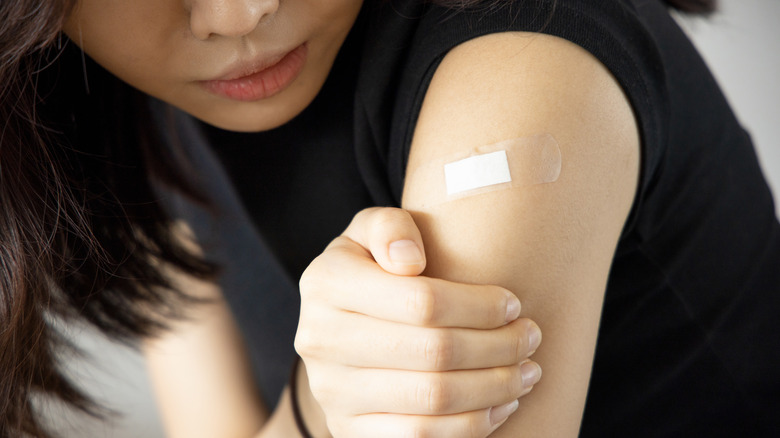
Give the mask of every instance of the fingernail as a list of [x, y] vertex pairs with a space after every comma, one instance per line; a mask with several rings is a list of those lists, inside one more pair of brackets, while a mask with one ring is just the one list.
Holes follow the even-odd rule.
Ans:
[[491, 408], [489, 416], [490, 416], [490, 421], [492, 426], [499, 424], [506, 420], [510, 415], [516, 411], [519, 405], [519, 400], [512, 400], [514, 401], [502, 405]]
[[409, 265], [417, 265], [423, 263], [423, 257], [419, 248], [415, 242], [411, 240], [400, 240], [390, 243], [388, 253], [391, 262], [398, 264]]
[[528, 321], [527, 326], [528, 345], [529, 351], [528, 356], [532, 355], [538, 348], [541, 342], [542, 338], [542, 334], [540, 329], [534, 322]]
[[520, 369], [523, 381], [523, 388], [529, 388], [536, 384], [540, 380], [541, 376], [541, 367], [536, 363], [531, 361], [527, 361], [521, 365]]
[[507, 292], [508, 298], [507, 296], [506, 317], [506, 322], [508, 323], [515, 320], [519, 317], [521, 309], [521, 305], [519, 299], [515, 296], [509, 292]]

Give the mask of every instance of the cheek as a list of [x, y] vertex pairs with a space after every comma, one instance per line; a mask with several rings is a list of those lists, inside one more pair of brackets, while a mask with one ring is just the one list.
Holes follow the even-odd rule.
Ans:
[[178, 35], [179, 39], [188, 24], [182, 7], [178, 12], [170, 7], [175, 2], [166, 0], [144, 0], [122, 1], [82, 0], [63, 26], [64, 33], [87, 54], [99, 64], [120, 78], [134, 85], [144, 77], [158, 75], [173, 58], [174, 51], [172, 45]]
[[323, 29], [327, 29], [330, 33], [336, 32], [341, 33], [349, 30], [363, 3], [363, 0], [333, 0], [329, 1], [317, 0], [300, 0], [296, 6], [290, 6], [296, 8], [297, 14], [305, 16], [314, 22], [316, 27]]

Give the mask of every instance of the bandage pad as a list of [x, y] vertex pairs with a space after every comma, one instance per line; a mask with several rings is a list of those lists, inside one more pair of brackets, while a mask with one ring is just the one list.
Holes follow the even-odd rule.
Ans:
[[[425, 181], [426, 187], [421, 199], [416, 199], [421, 207], [429, 206], [491, 191], [549, 183], [557, 180], [561, 171], [561, 153], [557, 141], [550, 133], [532, 136], [507, 140], [492, 144], [478, 147], [466, 152], [449, 156], [421, 166], [414, 174], [409, 176], [407, 183], [412, 184]], [[421, 181], [414, 180], [421, 177]]]

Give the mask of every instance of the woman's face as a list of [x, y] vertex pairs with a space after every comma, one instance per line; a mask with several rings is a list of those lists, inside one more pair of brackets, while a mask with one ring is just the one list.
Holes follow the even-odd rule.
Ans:
[[257, 131], [271, 129], [287, 122], [298, 114], [313, 100], [327, 77], [338, 51], [352, 26], [363, 0], [79, 0], [77, 7], [66, 21], [63, 31], [94, 60], [130, 85], [171, 104], [210, 124], [235, 131]]

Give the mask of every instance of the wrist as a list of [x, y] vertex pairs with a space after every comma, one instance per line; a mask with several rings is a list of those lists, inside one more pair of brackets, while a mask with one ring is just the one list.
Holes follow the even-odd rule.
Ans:
[[293, 371], [291, 379], [291, 407], [296, 423], [299, 435], [303, 438], [328, 438], [332, 437], [327, 425], [325, 414], [311, 392], [305, 365], [300, 359], [297, 359], [296, 366]]

